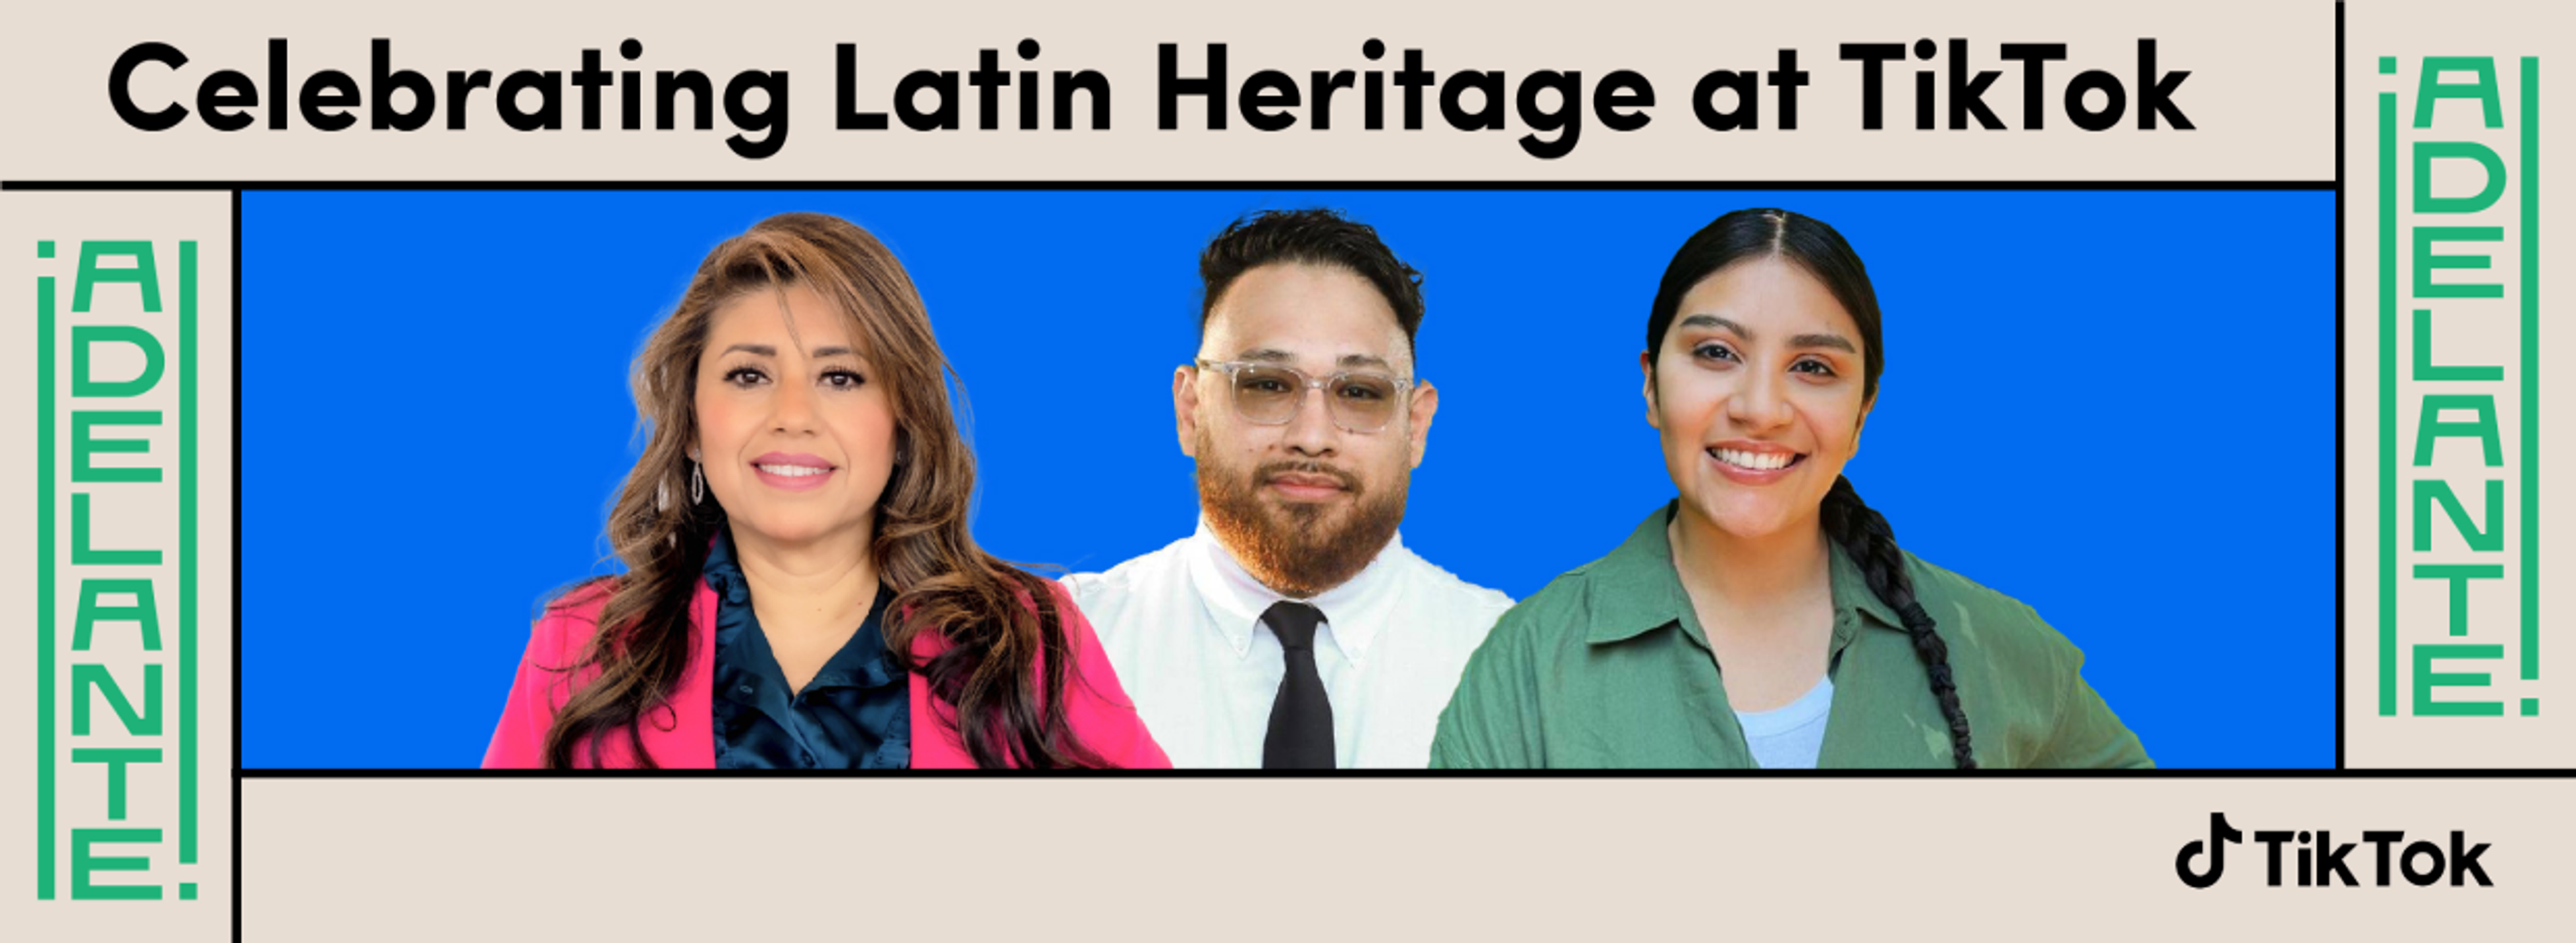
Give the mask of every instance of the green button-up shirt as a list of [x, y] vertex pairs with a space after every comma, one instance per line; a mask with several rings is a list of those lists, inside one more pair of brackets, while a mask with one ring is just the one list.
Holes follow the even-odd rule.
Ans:
[[[1431, 758], [1434, 768], [1748, 768], [1755, 765], [1725, 692], [1721, 673], [1674, 566], [1666, 528], [1676, 505], [1668, 505], [1648, 517], [1612, 554], [1558, 578], [1505, 614], [1467, 665], [1459, 687], [1440, 720]], [[1986, 768], [2150, 767], [2142, 746], [2079, 675], [2082, 653], [2024, 604], [1906, 554], [1917, 598], [1945, 640], [1978, 765]], [[1915, 649], [1896, 612], [1869, 589], [1856, 563], [1829, 541], [1833, 627], [1827, 669], [1835, 688], [1818, 761], [1819, 767], [1946, 768], [1954, 766], [1950, 733]]]

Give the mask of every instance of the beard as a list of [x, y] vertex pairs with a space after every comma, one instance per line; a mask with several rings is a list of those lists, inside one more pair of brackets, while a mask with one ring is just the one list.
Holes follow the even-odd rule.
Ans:
[[[1404, 511], [1407, 477], [1400, 472], [1383, 494], [1372, 493], [1349, 471], [1314, 460], [1264, 462], [1246, 473], [1201, 459], [1196, 472], [1202, 506], [1212, 531], [1247, 572], [1270, 589], [1293, 598], [1312, 598], [1351, 579], [1372, 562], [1394, 536]], [[1328, 504], [1283, 501], [1264, 495], [1261, 485], [1283, 472], [1333, 477], [1350, 496], [1348, 503]], [[1205, 442], [1200, 455], [1217, 454]]]

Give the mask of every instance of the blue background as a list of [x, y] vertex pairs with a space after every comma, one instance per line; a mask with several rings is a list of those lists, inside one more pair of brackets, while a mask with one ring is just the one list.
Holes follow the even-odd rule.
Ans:
[[602, 534], [606, 504], [640, 445], [625, 381], [632, 357], [712, 246], [776, 211], [811, 210], [847, 216], [882, 237], [914, 275], [963, 384], [982, 475], [976, 536], [1005, 559], [1097, 571], [1188, 534], [1196, 514], [1190, 464], [1175, 442], [1168, 379], [1196, 348], [1196, 253], [1232, 217], [1264, 207], [1345, 208], [1427, 276], [1418, 372], [1443, 392], [1426, 462], [1414, 475], [1403, 539], [1431, 562], [1517, 598], [1610, 549], [1672, 493], [1639, 393], [1644, 319], [1663, 266], [1688, 234], [1731, 208], [1779, 205], [1832, 222], [1866, 259], [1886, 313], [1887, 368], [1866, 445], [1846, 472], [1912, 552], [2031, 604], [2088, 655], [2085, 675], [2163, 766], [2324, 767], [2334, 763], [2333, 194], [2321, 192], [842, 192], [807, 193], [245, 193], [242, 204], [242, 749], [246, 767], [464, 767], [478, 763], [541, 600], [561, 584], [615, 569]]

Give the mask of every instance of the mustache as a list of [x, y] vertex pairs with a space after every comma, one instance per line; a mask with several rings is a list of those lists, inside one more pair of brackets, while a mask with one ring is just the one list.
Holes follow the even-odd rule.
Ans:
[[1263, 463], [1255, 468], [1251, 479], [1256, 482], [1266, 482], [1282, 475], [1291, 474], [1313, 475], [1332, 478], [1340, 488], [1355, 494], [1361, 491], [1360, 480], [1356, 475], [1346, 470], [1313, 460], [1282, 460]]
[[[1392, 538], [1403, 515], [1407, 479], [1402, 474], [1380, 483], [1383, 490], [1364, 491], [1358, 475], [1323, 461], [1307, 458], [1254, 463], [1249, 473], [1204, 462], [1197, 467], [1200, 504], [1212, 531], [1241, 565], [1261, 583], [1285, 595], [1306, 599], [1343, 583], [1364, 569]], [[1314, 480], [1331, 480], [1347, 490], [1353, 500], [1338, 510], [1323, 505], [1272, 501], [1258, 492], [1263, 482], [1284, 474], [1308, 475]]]

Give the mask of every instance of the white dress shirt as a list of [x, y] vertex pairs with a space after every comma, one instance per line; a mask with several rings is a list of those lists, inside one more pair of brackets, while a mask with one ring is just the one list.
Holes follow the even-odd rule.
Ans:
[[[1062, 578], [1100, 638], [1121, 682], [1159, 745], [1180, 768], [1259, 768], [1274, 699], [1285, 673], [1283, 648], [1258, 617], [1282, 597], [1250, 576], [1217, 541], [1203, 517], [1194, 535], [1099, 574], [1072, 574]], [[1465, 663], [1512, 600], [1498, 592], [1468, 584], [1407, 550], [1398, 535], [1358, 576], [1305, 602], [1322, 611], [1326, 622], [1316, 635], [1315, 658], [1331, 706], [1337, 767], [1426, 767], [1438, 717], [1453, 695]]]

